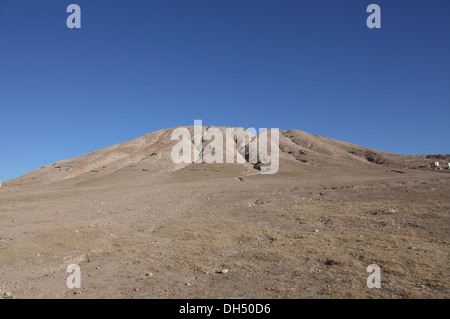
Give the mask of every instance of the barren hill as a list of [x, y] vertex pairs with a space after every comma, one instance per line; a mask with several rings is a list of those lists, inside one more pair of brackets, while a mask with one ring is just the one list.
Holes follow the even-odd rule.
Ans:
[[[190, 164], [174, 164], [171, 158], [171, 150], [179, 140], [170, 140], [174, 128], [157, 131], [129, 141], [71, 159], [64, 160], [45, 166], [6, 183], [12, 185], [31, 185], [48, 184], [76, 178], [80, 180], [88, 180], [111, 174], [121, 170], [130, 170], [147, 172], [147, 174], [164, 174], [183, 169]], [[279, 131], [280, 165], [280, 172], [318, 167], [329, 168], [360, 166], [382, 165], [394, 168], [406, 168], [422, 166], [436, 160], [444, 161], [444, 164], [449, 161], [450, 155], [409, 156], [389, 153], [370, 149], [360, 146], [296, 130]], [[248, 162], [248, 145], [250, 141], [247, 137], [245, 145], [237, 146], [237, 137], [241, 137], [242, 132], [233, 137], [226, 133], [226, 127], [218, 127], [225, 139], [231, 139], [234, 147], [233, 152], [246, 159], [244, 164], [237, 164], [233, 167], [237, 172], [244, 171], [249, 172], [249, 167], [257, 170], [258, 166]], [[202, 153], [212, 152], [208, 147], [210, 141], [202, 141]], [[192, 137], [191, 142], [194, 143], [194, 127], [189, 125], [188, 129]], [[212, 127], [203, 127], [203, 134], [207, 133]], [[242, 128], [244, 132], [253, 138], [257, 137]], [[192, 165], [195, 160], [192, 155]]]
[[[279, 171], [271, 175], [259, 174], [263, 166], [250, 160], [249, 143], [261, 137], [251, 135], [241, 144], [234, 136], [232, 151], [243, 164], [191, 163], [174, 164], [171, 157], [172, 148], [178, 142], [170, 140], [174, 129], [165, 129], [101, 150], [46, 166], [3, 184], [0, 190], [0, 298], [338, 298], [450, 298], [450, 269], [448, 264], [450, 224], [450, 175], [447, 169], [413, 169], [437, 161], [445, 165], [449, 159], [449, 155], [407, 156], [387, 153], [295, 130], [279, 131]], [[81, 267], [81, 289], [72, 289], [67, 286], [67, 266], [75, 263]], [[381, 289], [370, 289], [367, 285], [367, 266], [377, 264], [381, 272]], [[216, 154], [208, 139], [197, 145], [206, 154]], [[227, 133], [226, 127], [219, 127], [220, 132]]]

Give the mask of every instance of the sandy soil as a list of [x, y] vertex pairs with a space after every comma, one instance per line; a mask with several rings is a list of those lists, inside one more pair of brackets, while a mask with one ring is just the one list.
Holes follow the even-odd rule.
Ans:
[[[408, 170], [401, 174], [382, 168], [360, 170], [299, 174], [281, 174], [277, 176], [249, 175], [242, 181], [236, 176], [220, 176], [224, 171], [208, 164], [193, 164], [195, 171], [174, 173], [167, 176], [136, 177], [139, 171], [123, 172], [124, 183], [97, 180], [93, 183], [24, 190], [2, 188], [0, 195], [0, 288], [18, 298], [329, 298], [369, 298], [373, 297], [410, 298], [449, 298], [449, 249], [448, 244], [450, 203], [448, 195], [450, 175], [439, 172]], [[73, 263], [81, 265], [82, 287], [77, 295], [66, 286], [66, 267]], [[377, 263], [381, 268], [382, 289], [369, 289], [366, 285], [366, 266]], [[397, 213], [376, 213], [392, 207], [399, 208]], [[217, 273], [225, 268], [230, 270], [227, 274]]]

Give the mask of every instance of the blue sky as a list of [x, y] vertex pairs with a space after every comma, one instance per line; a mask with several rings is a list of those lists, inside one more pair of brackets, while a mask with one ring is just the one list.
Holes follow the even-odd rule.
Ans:
[[[180, 1], [94, 0], [0, 0], [0, 180], [8, 180], [50, 163], [77, 156], [140, 136], [159, 129], [193, 124], [194, 119], [202, 119], [205, 125], [224, 125], [263, 128], [297, 129], [385, 151], [406, 154], [450, 153], [448, 138], [450, 107], [450, 0], [398, 0], [394, 1], [334, 0], [186, 0]], [[71, 2], [81, 6], [82, 29], [68, 29], [66, 8]], [[366, 8], [372, 2], [381, 6], [382, 29], [368, 29]]]

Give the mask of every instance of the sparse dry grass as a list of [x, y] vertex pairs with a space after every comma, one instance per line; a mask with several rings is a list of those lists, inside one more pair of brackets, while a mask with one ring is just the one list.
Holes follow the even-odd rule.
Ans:
[[[354, 170], [350, 177], [347, 171], [283, 171], [275, 177], [257, 175], [247, 176], [243, 182], [238, 179], [246, 170], [226, 171], [211, 166], [206, 177], [189, 170], [163, 177], [143, 177], [135, 182], [126, 184], [80, 183], [75, 188], [70, 184], [47, 190], [0, 194], [0, 237], [7, 239], [0, 241], [0, 283], [8, 286], [17, 297], [71, 298], [75, 296], [65, 287], [65, 267], [71, 263], [80, 263], [83, 275], [83, 297], [174, 298], [449, 298], [449, 252], [448, 243], [450, 202], [446, 195], [449, 189], [447, 175], [420, 171], [404, 175], [382, 170]], [[367, 289], [367, 266], [374, 263], [382, 269], [382, 289]], [[397, 207], [400, 212], [392, 214], [373, 214], [391, 207]], [[127, 172], [120, 178], [135, 177], [136, 172]], [[223, 267], [231, 270], [226, 274], [218, 273]]]

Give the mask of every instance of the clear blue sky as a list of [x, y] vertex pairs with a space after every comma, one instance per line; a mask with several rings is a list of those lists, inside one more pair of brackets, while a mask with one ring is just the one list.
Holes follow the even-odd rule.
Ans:
[[[80, 155], [137, 137], [159, 129], [193, 124], [194, 119], [202, 119], [205, 125], [224, 125], [263, 128], [297, 129], [385, 151], [408, 154], [449, 153], [450, 79], [450, 1], [446, 0], [306, 0], [160, 0], [156, 1], [110, 0], [0, 0], [0, 180], [8, 180], [50, 163]], [[380, 4], [382, 12], [382, 29], [374, 30], [366, 27], [366, 7], [372, 3]], [[82, 12], [82, 29], [68, 29], [66, 7], [72, 3], [80, 5]]]

